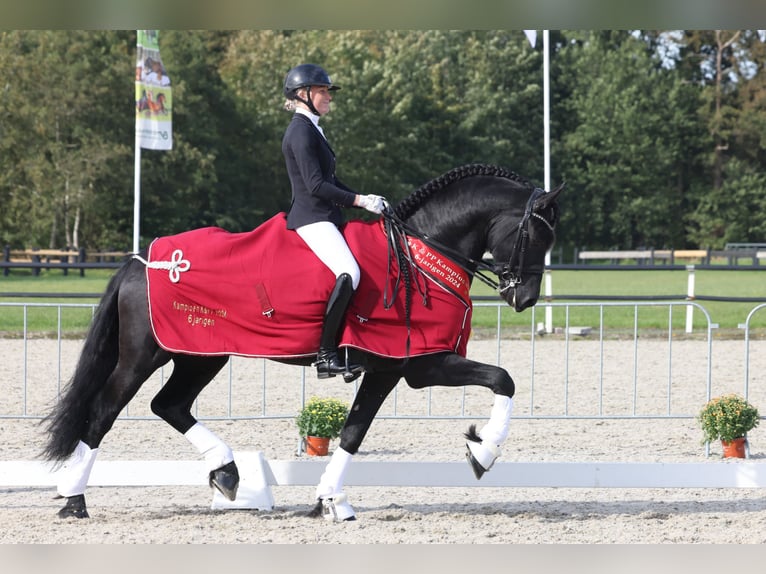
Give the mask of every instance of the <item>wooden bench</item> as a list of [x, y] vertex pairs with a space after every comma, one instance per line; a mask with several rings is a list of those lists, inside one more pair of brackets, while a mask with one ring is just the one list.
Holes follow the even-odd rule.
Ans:
[[[80, 251], [69, 249], [65, 250], [57, 249], [35, 249], [11, 250], [6, 248], [4, 251], [3, 263], [7, 263], [10, 265], [3, 265], [4, 269], [4, 275], [9, 275], [9, 269], [13, 267], [20, 268], [28, 268], [32, 269], [34, 275], [39, 275], [40, 269], [43, 268], [60, 267], [67, 276], [69, 269], [69, 264], [79, 262], [84, 251]], [[84, 270], [81, 270], [81, 274], [84, 274]]]
[[86, 252], [86, 260], [93, 260], [97, 262], [110, 261], [110, 262], [123, 261], [132, 255], [132, 252], [120, 251], [101, 251], [97, 252]]
[[580, 260], [607, 260], [616, 265], [619, 261], [630, 260], [634, 260], [640, 263], [646, 263], [653, 264], [656, 257], [656, 251], [650, 250], [617, 250], [613, 251], [583, 251], [577, 254]]
[[33, 258], [42, 258], [44, 257], [49, 260], [54, 257], [66, 261], [71, 257], [79, 257], [81, 252], [76, 250], [44, 249], [26, 249], [24, 250], [12, 250], [9, 252], [11, 257]]
[[678, 262], [690, 263], [695, 262], [709, 265], [713, 259], [726, 258], [728, 265], [738, 265], [740, 259], [750, 259], [753, 266], [759, 265], [761, 260], [766, 259], [766, 250], [728, 249], [724, 250], [687, 249], [670, 250], [665, 249], [661, 250], [624, 250], [602, 251], [583, 251], [578, 253], [577, 258], [583, 261], [592, 260], [607, 260], [614, 264], [626, 261], [633, 260], [641, 264], [645, 263], [654, 264], [658, 262], [674, 264]]
[[699, 260], [701, 264], [709, 261], [709, 254], [708, 250], [674, 250], [672, 253], [672, 260], [682, 259], [691, 260]]
[[[725, 260], [730, 265], [738, 265], [742, 259], [753, 265], [760, 265], [758, 254], [759, 252], [753, 249], [725, 249], [723, 250], [710, 250], [710, 258], [711, 262], [715, 260]], [[766, 250], [762, 253], [766, 254]]]
[[585, 260], [608, 260], [629, 259], [651, 259], [653, 254], [652, 250], [625, 250], [621, 251], [584, 251], [579, 253], [577, 258]]
[[61, 269], [66, 276], [70, 269], [79, 270], [80, 276], [84, 276], [86, 269], [103, 269], [119, 267], [131, 253], [123, 251], [107, 251], [86, 253], [84, 249], [77, 250], [49, 249], [33, 249], [13, 250], [6, 246], [3, 250], [3, 256], [0, 262], [4, 277], [9, 275], [11, 269], [31, 269], [34, 275], [38, 276], [41, 269]]

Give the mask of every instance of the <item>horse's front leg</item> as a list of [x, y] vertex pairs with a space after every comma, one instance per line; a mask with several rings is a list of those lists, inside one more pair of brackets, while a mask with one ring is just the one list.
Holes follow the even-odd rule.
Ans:
[[411, 360], [406, 367], [404, 375], [408, 384], [415, 389], [438, 385], [453, 387], [475, 385], [487, 387], [495, 394], [494, 402], [488, 422], [477, 433], [475, 425], [471, 425], [465, 434], [467, 451], [466, 456], [478, 480], [487, 472], [501, 454], [500, 446], [506, 439], [508, 435], [515, 391], [515, 384], [506, 370], [499, 367], [470, 360], [453, 352], [421, 357]]
[[513, 398], [501, 395], [495, 395], [495, 400], [491, 411], [489, 420], [477, 434], [475, 425], [470, 425], [469, 429], [464, 435], [467, 449], [466, 456], [477, 479], [481, 479], [484, 473], [490, 469], [501, 453], [500, 445], [504, 442], [508, 435], [509, 425], [513, 404]]
[[310, 517], [324, 516], [327, 520], [342, 521], [355, 520], [355, 512], [349, 503], [343, 490], [344, 477], [354, 455], [358, 450], [382, 404], [400, 379], [400, 373], [367, 373], [362, 380], [341, 433], [339, 448], [335, 450], [317, 486], [316, 495], [317, 503], [309, 513]]

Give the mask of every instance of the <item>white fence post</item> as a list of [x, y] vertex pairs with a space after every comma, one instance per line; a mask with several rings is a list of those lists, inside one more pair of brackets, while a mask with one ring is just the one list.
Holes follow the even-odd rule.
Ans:
[[[549, 267], [550, 263], [550, 251], [546, 255], [546, 268], [544, 274], [544, 280], [545, 290], [544, 292], [546, 301], [550, 301], [553, 294], [552, 289], [552, 273]], [[546, 306], [545, 311], [545, 332], [551, 335], [554, 331], [552, 313], [552, 306]]]
[[[688, 265], [686, 267], [688, 272], [687, 301], [694, 301], [695, 297], [695, 265]], [[688, 334], [692, 333], [693, 329], [693, 305], [687, 305], [686, 322], [686, 327], [685, 332]]]

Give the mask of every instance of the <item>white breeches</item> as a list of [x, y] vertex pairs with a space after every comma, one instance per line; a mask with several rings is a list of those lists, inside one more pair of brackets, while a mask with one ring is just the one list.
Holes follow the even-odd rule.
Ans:
[[343, 236], [339, 230], [332, 222], [321, 221], [296, 228], [296, 232], [324, 264], [332, 271], [336, 278], [345, 273], [351, 276], [353, 288], [356, 289], [360, 281], [360, 272], [358, 264], [350, 250]]

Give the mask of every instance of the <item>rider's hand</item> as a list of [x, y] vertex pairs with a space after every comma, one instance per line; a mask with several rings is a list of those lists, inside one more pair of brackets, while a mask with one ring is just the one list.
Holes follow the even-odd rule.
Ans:
[[386, 201], [384, 197], [371, 194], [369, 195], [358, 195], [358, 206], [376, 214], [380, 214], [383, 212]]

